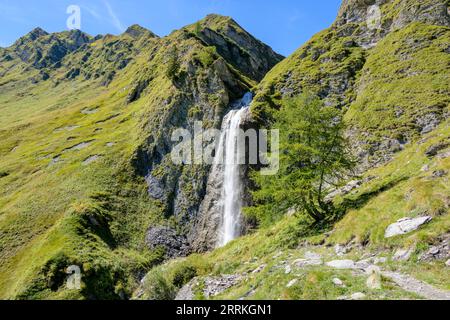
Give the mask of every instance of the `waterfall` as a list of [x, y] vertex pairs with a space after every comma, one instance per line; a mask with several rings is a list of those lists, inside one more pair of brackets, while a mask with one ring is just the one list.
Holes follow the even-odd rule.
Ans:
[[[241, 155], [238, 146], [240, 128], [242, 120], [248, 109], [253, 97], [251, 93], [247, 93], [242, 99], [233, 104], [233, 109], [225, 116], [223, 121], [221, 135], [216, 155], [215, 170], [220, 166], [223, 180], [222, 183], [221, 198], [219, 202], [222, 211], [221, 224], [219, 228], [218, 241], [218, 246], [223, 246], [241, 235], [241, 216], [243, 196], [242, 170], [242, 166], [239, 161]], [[220, 160], [223, 163], [219, 164]]]

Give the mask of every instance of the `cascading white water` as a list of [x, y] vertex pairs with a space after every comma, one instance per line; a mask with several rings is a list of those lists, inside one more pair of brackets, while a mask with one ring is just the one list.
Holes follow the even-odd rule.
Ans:
[[219, 229], [218, 246], [223, 246], [240, 236], [241, 228], [241, 218], [243, 190], [242, 181], [242, 166], [239, 162], [240, 156], [240, 151], [238, 145], [240, 129], [243, 117], [247, 111], [252, 100], [252, 93], [247, 93], [243, 98], [233, 105], [234, 109], [229, 112], [225, 117], [223, 121], [222, 130], [216, 159], [223, 161], [222, 169], [223, 177], [222, 191], [221, 196], [222, 198], [220, 202], [222, 206], [222, 222]]

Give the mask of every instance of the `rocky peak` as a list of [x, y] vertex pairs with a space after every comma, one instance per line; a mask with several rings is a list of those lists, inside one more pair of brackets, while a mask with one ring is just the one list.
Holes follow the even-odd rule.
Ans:
[[276, 64], [281, 61], [284, 57], [274, 52], [271, 48], [254, 37], [245, 30], [235, 21], [232, 18], [215, 14], [210, 14], [195, 24], [187, 27], [189, 31], [195, 33], [197, 37], [210, 46], [216, 47], [219, 54], [223, 56], [228, 62], [244, 72], [248, 76], [253, 79], [261, 80], [270, 69]]
[[49, 34], [49, 33], [42, 29], [43, 28], [37, 27], [27, 34], [25, 37], [33, 41], [43, 36], [45, 36]]
[[32, 65], [36, 68], [40, 69], [56, 65], [69, 53], [75, 51], [85, 44], [92, 41], [92, 37], [78, 30], [74, 30], [55, 33], [48, 33], [40, 28], [36, 28], [29, 33], [18, 40], [14, 44], [11, 48], [15, 55], [24, 62]]
[[155, 38], [158, 36], [154, 34], [154, 33], [147, 29], [137, 24], [134, 24], [127, 29], [124, 34], [127, 34], [136, 39], [141, 37], [144, 35], [146, 35], [150, 37]]

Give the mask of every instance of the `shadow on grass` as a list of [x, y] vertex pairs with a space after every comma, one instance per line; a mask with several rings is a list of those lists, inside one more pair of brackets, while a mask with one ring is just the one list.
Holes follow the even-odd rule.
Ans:
[[331, 231], [336, 223], [340, 221], [347, 213], [351, 209], [359, 209], [366, 205], [370, 200], [384, 192], [385, 192], [393, 188], [402, 182], [409, 179], [406, 177], [400, 177], [378, 187], [372, 190], [367, 191], [353, 198], [349, 197], [343, 199], [342, 203], [341, 203], [333, 208], [327, 218], [322, 221], [316, 222], [311, 223], [309, 229], [310, 231], [308, 235], [312, 236]]

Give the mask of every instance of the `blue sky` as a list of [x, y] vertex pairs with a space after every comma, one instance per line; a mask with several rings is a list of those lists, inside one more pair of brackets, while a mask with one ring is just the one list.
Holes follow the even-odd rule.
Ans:
[[198, 20], [210, 13], [216, 13], [233, 17], [241, 26], [261, 40], [268, 44], [278, 52], [285, 55], [289, 55], [315, 33], [329, 26], [335, 19], [341, 0], [183, 0], [42, 0], [38, 1], [24, 0], [0, 0], [0, 46], [4, 47], [10, 45], [18, 38], [38, 26], [49, 32], [67, 30], [66, 22], [69, 16], [66, 12], [68, 5], [78, 5], [81, 9], [81, 30], [92, 35], [109, 33], [119, 34], [130, 25], [137, 23], [151, 30], [162, 37], [174, 30]]

